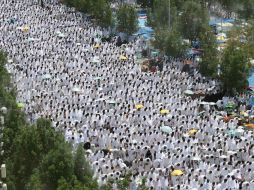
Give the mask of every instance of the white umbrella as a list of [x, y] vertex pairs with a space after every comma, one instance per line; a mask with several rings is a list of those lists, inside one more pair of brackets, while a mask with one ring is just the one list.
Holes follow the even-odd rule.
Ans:
[[56, 33], [58, 37], [65, 37], [65, 34], [59, 31], [56, 32]]
[[217, 36], [222, 36], [226, 38], [227, 37], [226, 33], [219, 33], [215, 36], [219, 37]]
[[168, 126], [163, 126], [159, 129], [161, 129], [161, 131], [169, 134], [170, 133], [173, 131], [172, 128], [171, 128]]
[[202, 159], [200, 157], [196, 156], [194, 157], [190, 160], [196, 161], [200, 161]]
[[201, 102], [198, 104], [203, 105], [208, 105], [210, 103], [208, 102]]
[[232, 151], [227, 151], [228, 156], [229, 155], [232, 155], [238, 152]]
[[79, 87], [73, 87], [72, 90], [72, 92], [80, 92], [81, 91]]
[[227, 158], [229, 157], [225, 155], [222, 155], [218, 157], [223, 159], [225, 158]]
[[42, 79], [51, 79], [51, 75], [49, 74], [44, 74], [42, 77]]
[[244, 129], [239, 128], [234, 131], [238, 133], [243, 133], [244, 131]]
[[66, 35], [62, 33], [57, 36], [59, 37], [65, 37]]
[[185, 89], [184, 94], [189, 95], [193, 95], [194, 93], [194, 92], [190, 90], [186, 90]]
[[100, 61], [99, 57], [95, 57], [92, 59], [92, 63], [100, 63]]
[[13, 60], [12, 59], [8, 59], [7, 63], [8, 62], [9, 63], [13, 63]]
[[100, 80], [102, 78], [100, 77], [95, 77], [94, 80]]
[[38, 38], [28, 38], [28, 42], [39, 41], [41, 40]]
[[87, 152], [85, 153], [92, 154], [92, 150], [89, 149], [85, 151]]

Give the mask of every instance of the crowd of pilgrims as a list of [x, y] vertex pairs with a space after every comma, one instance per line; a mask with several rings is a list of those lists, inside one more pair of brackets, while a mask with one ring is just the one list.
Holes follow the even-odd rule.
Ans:
[[[17, 90], [17, 100], [24, 104], [24, 110], [27, 115], [28, 120], [32, 123], [41, 117], [50, 119], [55, 129], [64, 133], [66, 140], [76, 146], [81, 142], [86, 150], [86, 158], [90, 163], [94, 173], [94, 177], [100, 185], [107, 183], [108, 179], [120, 180], [127, 174], [131, 174], [130, 190], [136, 190], [142, 179], [146, 178], [145, 184], [149, 189], [160, 190], [174, 189], [179, 190], [195, 189], [200, 190], [254, 190], [254, 159], [253, 130], [244, 130], [240, 136], [232, 136], [227, 133], [228, 130], [237, 128], [238, 119], [232, 119], [227, 123], [223, 121], [215, 109], [223, 107], [227, 103], [229, 98], [225, 97], [217, 102], [217, 106], [207, 105], [203, 107], [203, 114], [199, 114], [201, 97], [192, 98], [184, 94], [184, 90], [200, 91], [207, 93], [215, 93], [219, 90], [218, 81], [205, 79], [197, 71], [192, 77], [185, 72], [181, 72], [182, 60], [163, 58], [163, 69], [152, 73], [142, 71], [136, 60], [136, 52], [142, 50], [145, 41], [140, 37], [122, 46], [116, 46], [116, 37], [109, 41], [101, 42], [101, 37], [108, 37], [110, 32], [95, 25], [87, 17], [66, 7], [55, 0], [45, 1], [43, 7], [35, 1], [29, 0], [1, 0], [0, 9], [0, 48], [8, 52], [9, 58], [7, 68], [11, 74]], [[245, 109], [244, 97], [233, 98], [232, 101], [241, 101], [241, 109]], [[177, 176], [170, 175], [175, 170], [181, 170], [184, 174]], [[169, 126], [173, 131], [162, 132], [162, 126]], [[188, 133], [192, 128], [197, 130], [194, 134]], [[163, 109], [171, 111], [161, 114]], [[140, 109], [135, 106], [141, 104]]]

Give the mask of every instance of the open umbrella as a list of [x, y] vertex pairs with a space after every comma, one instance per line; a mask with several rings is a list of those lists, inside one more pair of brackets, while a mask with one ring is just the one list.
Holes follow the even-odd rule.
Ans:
[[127, 60], [127, 57], [122, 55], [121, 55], [119, 59], [122, 60]]
[[243, 133], [245, 130], [241, 128], [239, 128], [235, 130], [237, 134], [238, 133]]
[[171, 111], [167, 109], [163, 109], [159, 111], [161, 112], [159, 113], [163, 114], [167, 114]]
[[190, 135], [195, 135], [195, 132], [196, 134], [198, 130], [196, 129], [192, 129], [187, 133]]
[[171, 127], [167, 126], [163, 126], [159, 129], [161, 129], [161, 131], [169, 134], [173, 132], [171, 131], [173, 131]]
[[17, 103], [17, 107], [20, 108], [24, 108], [26, 106], [22, 103]]
[[41, 40], [38, 38], [28, 38], [28, 42], [39, 41]]
[[200, 157], [196, 156], [192, 158], [191, 159], [191, 160], [196, 161], [200, 161], [202, 159]]
[[198, 113], [198, 115], [202, 115], [206, 113], [205, 111], [202, 111]]
[[232, 155], [238, 152], [234, 151], [227, 151], [228, 156], [229, 155]]
[[230, 129], [232, 130], [228, 130], [227, 134], [233, 137], [238, 135], [235, 129]]
[[94, 80], [101, 80], [101, 77], [95, 77]]
[[242, 111], [241, 113], [240, 111], [240, 115], [244, 115], [242, 116], [247, 117], [250, 115], [247, 113]]
[[203, 101], [198, 104], [200, 105], [208, 105], [210, 103], [208, 102], [203, 102]]
[[226, 108], [234, 108], [235, 106], [235, 104], [233, 103], [228, 103], [226, 106]]
[[110, 105], [115, 106], [117, 102], [114, 100], [109, 100], [108, 102]]
[[92, 60], [92, 63], [100, 63], [100, 61], [99, 57], [95, 56]]
[[62, 38], [66, 36], [65, 34], [61, 33], [57, 36]]
[[87, 149], [89, 150], [86, 150], [87, 155], [88, 154], [92, 154], [92, 150], [91, 149]]
[[8, 59], [7, 63], [8, 62], [9, 63], [13, 63], [13, 60], [12, 59]]
[[80, 92], [82, 90], [78, 87], [73, 87], [72, 90], [72, 92]]
[[229, 157], [225, 155], [222, 155], [218, 157], [224, 159], [227, 158]]
[[42, 77], [42, 79], [51, 79], [51, 75], [49, 74], [44, 74]]
[[98, 44], [97, 44], [92, 47], [96, 48], [98, 48], [102, 47]]
[[171, 176], [180, 176], [184, 174], [182, 170], [173, 170], [175, 171], [171, 172]]
[[254, 129], [254, 124], [252, 123], [248, 123], [250, 124], [246, 124], [244, 125], [245, 127]]
[[186, 90], [185, 89], [184, 94], [189, 95], [193, 95], [194, 93], [194, 92], [190, 90]]
[[139, 104], [135, 105], [136, 110], [137, 109], [140, 109], [144, 107], [142, 104]]
[[24, 32], [28, 32], [29, 31], [29, 27], [28, 26], [24, 26], [21, 30]]

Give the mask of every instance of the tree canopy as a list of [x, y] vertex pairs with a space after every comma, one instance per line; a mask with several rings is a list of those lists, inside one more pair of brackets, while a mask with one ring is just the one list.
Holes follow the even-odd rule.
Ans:
[[120, 7], [117, 11], [116, 15], [117, 23], [116, 22], [117, 29], [119, 32], [123, 32], [128, 34], [128, 35], [132, 34], [137, 31], [138, 27], [137, 13], [134, 7], [130, 5], [125, 4], [121, 6]]
[[175, 57], [181, 57], [185, 54], [187, 49], [187, 45], [184, 43], [180, 33], [173, 29], [173, 30], [170, 31], [166, 30], [162, 30], [156, 31], [155, 35], [155, 39], [154, 46], [159, 49], [163, 52], [168, 56]]
[[192, 41], [197, 39], [202, 31], [203, 27], [208, 24], [208, 14], [206, 10], [201, 5], [201, 4], [194, 1], [186, 1], [183, 6], [183, 9], [182, 13], [180, 17], [180, 21], [179, 26], [180, 24], [180, 30], [184, 38], [188, 39]]
[[217, 49], [216, 38], [211, 29], [207, 26], [206, 28], [205, 26], [199, 36], [200, 45], [200, 49], [201, 47], [203, 54], [202, 52], [201, 60], [199, 63], [199, 72], [205, 76], [215, 76], [216, 74], [217, 67], [219, 63], [218, 54], [219, 53]]
[[234, 40], [229, 42], [227, 43], [229, 43], [223, 54], [221, 63], [222, 77], [221, 81], [222, 80], [224, 88], [227, 92], [227, 93], [232, 95], [233, 94], [237, 92], [241, 92], [247, 88], [248, 86], [248, 82], [247, 80], [249, 76], [250, 72], [250, 62], [248, 57], [248, 53], [244, 50], [243, 46], [238, 42]]
[[77, 10], [84, 13], [92, 15], [95, 18], [96, 22], [99, 26], [107, 28], [107, 27], [111, 27], [112, 23], [112, 11], [110, 7], [110, 2], [106, 0], [63, 0], [63, 3], [70, 7], [74, 7]]

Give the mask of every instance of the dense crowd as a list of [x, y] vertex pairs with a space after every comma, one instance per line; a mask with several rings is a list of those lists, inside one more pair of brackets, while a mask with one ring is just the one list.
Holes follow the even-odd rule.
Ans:
[[[189, 189], [208, 190], [254, 190], [254, 158], [253, 131], [239, 128], [237, 119], [233, 119], [226, 123], [221, 118], [224, 112], [217, 113], [230, 101], [241, 104], [240, 109], [245, 111], [246, 99], [225, 97], [215, 105], [202, 103], [202, 96], [193, 98], [184, 92], [189, 91], [201, 91], [205, 94], [217, 93], [219, 89], [217, 81], [204, 79], [197, 71], [192, 77], [185, 72], [181, 72], [181, 60], [163, 58], [163, 69], [154, 73], [142, 72], [139, 64], [137, 64], [136, 52], [141, 51], [144, 46], [144, 40], [139, 37], [128, 43], [118, 47], [116, 37], [109, 41], [101, 42], [103, 37], [108, 38], [110, 31], [96, 26], [85, 16], [54, 1], [44, 1], [45, 7], [32, 0], [2, 0], [0, 6], [0, 48], [8, 52], [9, 59], [7, 67], [17, 88], [17, 99], [21, 104], [31, 124], [40, 117], [45, 117], [51, 120], [55, 129], [63, 132], [67, 140], [75, 146], [79, 143], [84, 144], [87, 158], [91, 164], [96, 179], [101, 186], [109, 179], [120, 179], [131, 172], [131, 180], [130, 189], [135, 190], [145, 176], [148, 189], [162, 190], [173, 189], [185, 190]], [[230, 135], [230, 130], [236, 130], [238, 134]]]

